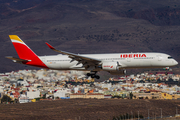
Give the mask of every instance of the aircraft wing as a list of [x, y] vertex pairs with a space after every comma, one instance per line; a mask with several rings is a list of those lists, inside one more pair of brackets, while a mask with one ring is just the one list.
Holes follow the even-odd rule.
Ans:
[[92, 58], [80, 55], [68, 52], [55, 49], [55, 48], [46, 42], [47, 46], [51, 49], [62, 54], [70, 56], [68, 57], [72, 59], [72, 61], [71, 62], [75, 60], [78, 61], [78, 64], [82, 63], [85, 68], [87, 65], [91, 66], [95, 66], [99, 64], [101, 61], [97, 59]]

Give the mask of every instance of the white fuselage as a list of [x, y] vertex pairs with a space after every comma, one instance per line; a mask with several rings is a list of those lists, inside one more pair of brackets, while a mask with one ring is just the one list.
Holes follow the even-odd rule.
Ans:
[[[150, 68], [163, 67], [167, 67], [174, 66], [178, 64], [179, 63], [170, 56], [170, 55], [162, 53], [118, 53], [114, 54], [114, 53], [112, 54], [80, 54], [83, 56], [93, 58], [102, 61], [102, 63], [107, 62], [111, 63], [112, 62], [118, 62], [122, 69], [131, 68]], [[59, 54], [61, 55], [43, 56], [39, 56], [39, 57], [47, 67], [51, 69], [62, 70], [88, 70], [83, 67], [83, 64], [76, 64], [79, 62], [75, 61], [74, 61], [66, 55], [63, 55]], [[96, 71], [101, 71], [102, 69], [97, 68]], [[103, 67], [107, 67], [109, 66], [105, 66]]]

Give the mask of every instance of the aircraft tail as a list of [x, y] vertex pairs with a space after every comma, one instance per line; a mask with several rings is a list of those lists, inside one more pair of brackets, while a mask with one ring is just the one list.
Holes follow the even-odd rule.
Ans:
[[24, 63], [25, 64], [34, 66], [43, 67], [47, 68], [47, 67], [40, 59], [27, 45], [16, 35], [9, 35], [10, 38], [13, 44], [20, 59], [25, 60]]
[[17, 35], [9, 35], [10, 38], [13, 44], [20, 59], [31, 60], [33, 58], [38, 56], [23, 42]]

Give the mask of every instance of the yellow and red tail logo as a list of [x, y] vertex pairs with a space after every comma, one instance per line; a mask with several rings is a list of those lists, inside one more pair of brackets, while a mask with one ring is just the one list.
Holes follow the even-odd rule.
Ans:
[[47, 68], [47, 67], [39, 58], [24, 42], [16, 35], [9, 35], [10, 38], [13, 44], [20, 59], [28, 60], [29, 62], [23, 64], [25, 64], [35, 66], [37, 66]]
[[16, 35], [9, 35], [10, 38], [13, 43], [16, 42], [17, 43], [26, 44]]

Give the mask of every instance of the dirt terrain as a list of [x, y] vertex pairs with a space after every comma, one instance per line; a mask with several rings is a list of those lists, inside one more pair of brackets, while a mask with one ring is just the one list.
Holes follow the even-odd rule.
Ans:
[[30, 120], [44, 120], [48, 119], [55, 120], [105, 120], [112, 120], [113, 116], [117, 116], [122, 115], [127, 113], [135, 115], [136, 114], [137, 116], [138, 110], [140, 115], [147, 117], [148, 115], [148, 108], [150, 117], [152, 117], [154, 113], [157, 117], [161, 115], [161, 107], [162, 109], [162, 115], [165, 116], [171, 115], [175, 115], [176, 111], [176, 106], [178, 111], [180, 108], [180, 101], [176, 100], [135, 100], [113, 99], [99, 99], [101, 100], [95, 99], [69, 99], [67, 100], [43, 101], [40, 101], [35, 103], [13, 104], [0, 104], [0, 119], [4, 119], [9, 120], [7, 119], [19, 120], [23, 119]]

